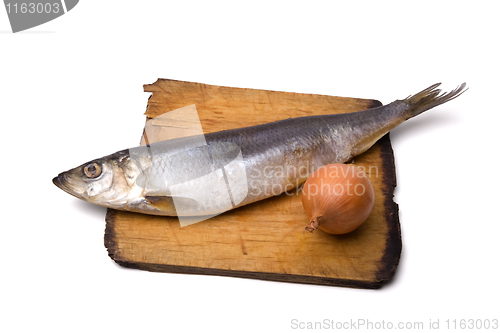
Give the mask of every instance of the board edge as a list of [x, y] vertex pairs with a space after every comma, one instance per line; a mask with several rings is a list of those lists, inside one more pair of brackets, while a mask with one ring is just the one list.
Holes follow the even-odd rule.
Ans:
[[381, 147], [382, 163], [384, 179], [383, 184], [385, 184], [384, 189], [384, 193], [385, 197], [384, 206], [388, 228], [386, 243], [387, 245], [381, 260], [383, 264], [376, 275], [376, 279], [383, 284], [390, 280], [394, 276], [399, 263], [402, 249], [401, 228], [399, 218], [399, 206], [394, 200], [394, 192], [397, 185], [394, 155], [390, 139], [390, 132], [379, 140]]

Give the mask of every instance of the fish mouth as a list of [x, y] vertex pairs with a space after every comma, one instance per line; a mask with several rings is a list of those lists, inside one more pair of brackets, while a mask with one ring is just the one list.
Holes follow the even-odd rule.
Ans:
[[62, 190], [69, 194], [78, 198], [81, 198], [75, 192], [68, 187], [66, 177], [64, 173], [62, 173], [52, 179], [53, 184], [55, 185]]

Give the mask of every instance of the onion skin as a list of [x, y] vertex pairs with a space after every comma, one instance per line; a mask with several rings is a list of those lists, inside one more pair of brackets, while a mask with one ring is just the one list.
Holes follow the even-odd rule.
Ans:
[[375, 198], [373, 187], [363, 170], [353, 165], [339, 164], [332, 164], [322, 167], [313, 172], [309, 177], [305, 183], [302, 192], [302, 202], [304, 210], [310, 222], [306, 225], [305, 230], [312, 232], [318, 228], [330, 234], [343, 234], [348, 233], [356, 229], [367, 219], [370, 214], [374, 204]]

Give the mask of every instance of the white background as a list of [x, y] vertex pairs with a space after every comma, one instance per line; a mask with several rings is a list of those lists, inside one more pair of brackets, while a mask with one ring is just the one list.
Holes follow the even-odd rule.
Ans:
[[[301, 322], [367, 320], [374, 322], [406, 322], [440, 320], [440, 328], [445, 331], [447, 319], [499, 319], [499, 252], [498, 179], [499, 83], [498, 12], [496, 2], [425, 1], [405, 2], [288, 2], [95, 1], [85, 0], [68, 13], [52, 22], [12, 35], [5, 10], [0, 7], [0, 90], [1, 132], [1, 220], [0, 332], [204, 332], [214, 327], [221, 332], [283, 332], [304, 330], [293, 329], [292, 319]], [[103, 244], [105, 209], [79, 201], [55, 187], [50, 180], [59, 173], [96, 157], [137, 145], [142, 131], [148, 94], [143, 92], [142, 84], [153, 83], [158, 77], [228, 86], [378, 99], [384, 104], [407, 97], [436, 82], [443, 82], [443, 89], [449, 91], [465, 81], [470, 88], [465, 94], [412, 120], [392, 132], [398, 180], [395, 201], [399, 204], [403, 243], [402, 257], [394, 279], [378, 291], [270, 282], [235, 278], [155, 273], [121, 268], [110, 259]]]

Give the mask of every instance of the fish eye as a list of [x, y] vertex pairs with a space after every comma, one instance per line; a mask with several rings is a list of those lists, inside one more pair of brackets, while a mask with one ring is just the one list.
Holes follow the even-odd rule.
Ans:
[[84, 170], [84, 174], [89, 178], [94, 178], [98, 177], [101, 173], [102, 170], [100, 165], [98, 163], [94, 162], [92, 162], [85, 166], [83, 172]]

